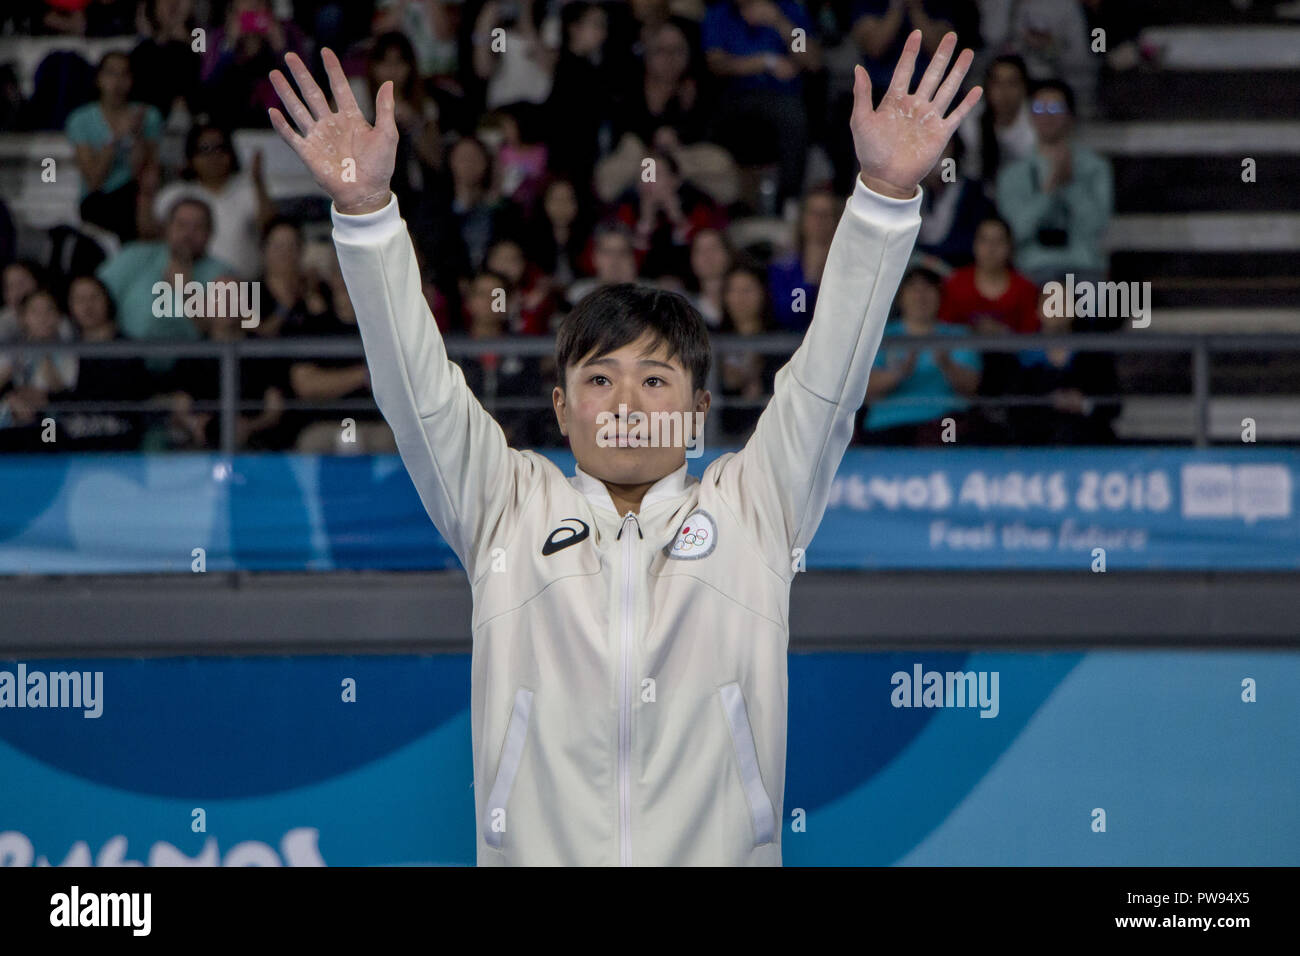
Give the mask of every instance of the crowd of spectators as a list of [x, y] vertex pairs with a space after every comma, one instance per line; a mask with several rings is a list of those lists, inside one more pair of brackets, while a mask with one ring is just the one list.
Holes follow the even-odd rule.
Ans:
[[[1140, 59], [1134, 4], [1095, 0], [644, 0], [599, 3], [586, 0], [15, 0], [0, 16], [1, 31], [138, 37], [130, 51], [106, 53], [95, 65], [62, 50], [41, 63], [31, 99], [0, 109], [11, 130], [62, 129], [76, 159], [82, 236], [112, 235], [117, 251], [41, 262], [18, 258], [9, 211], [0, 201], [0, 450], [39, 450], [44, 419], [57, 421], [60, 448], [199, 449], [218, 446], [218, 367], [211, 358], [79, 358], [68, 352], [24, 353], [23, 344], [78, 341], [217, 341], [319, 337], [360, 340], [324, 219], [303, 220], [304, 204], [273, 201], [260, 152], [239, 160], [232, 132], [270, 127], [266, 107], [279, 103], [267, 77], [291, 50], [302, 55], [326, 90], [319, 48], [338, 52], [362, 109], [372, 111], [377, 88], [392, 80], [400, 138], [392, 186], [413, 239], [431, 311], [447, 339], [549, 336], [581, 297], [604, 283], [643, 281], [688, 295], [719, 336], [803, 331], [812, 317], [830, 242], [858, 173], [848, 129], [852, 64], [865, 65], [878, 103], [909, 30], [922, 30], [921, 68], [948, 29], [979, 54], [966, 84], [986, 91], [923, 184], [922, 226], [859, 420], [859, 442], [934, 444], [949, 416], [960, 422], [962, 440], [1021, 443], [1114, 441], [1116, 373], [1108, 354], [1037, 348], [1032, 336], [1098, 327], [1046, 314], [1043, 285], [1072, 272], [1078, 281], [1105, 278], [1108, 264], [1100, 241], [1113, 207], [1110, 163], [1075, 140], [1076, 120], [1093, 112], [1101, 57], [1088, 49], [1094, 26], [1111, 31], [1112, 68]], [[392, 451], [392, 437], [372, 406], [366, 364], [360, 357], [242, 359], [238, 442], [251, 450]], [[498, 413], [509, 440], [520, 446], [561, 442], [549, 404], [553, 362], [501, 353], [461, 360], [468, 382]], [[732, 345], [716, 350], [723, 436], [740, 441], [754, 424], [783, 360]], [[257, 324], [156, 308], [155, 282], [259, 283]], [[960, 340], [974, 331], [1025, 334], [1023, 350], [982, 354]], [[183, 139], [183, 163], [170, 169], [159, 146], [168, 134]], [[951, 336], [952, 348], [906, 347], [909, 335]], [[984, 405], [1003, 395], [1040, 396], [1038, 406]], [[109, 412], [57, 409], [66, 402], [107, 402]]]

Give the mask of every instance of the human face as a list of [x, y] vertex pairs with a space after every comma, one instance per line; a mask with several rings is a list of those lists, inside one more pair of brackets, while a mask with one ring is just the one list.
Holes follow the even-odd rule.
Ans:
[[576, 55], [585, 56], [599, 49], [605, 42], [607, 30], [605, 13], [600, 7], [591, 7], [574, 25], [571, 32], [571, 49]]
[[184, 203], [175, 209], [167, 225], [166, 236], [168, 245], [174, 255], [191, 260], [196, 260], [202, 256], [210, 238], [210, 229], [207, 217], [201, 208], [192, 203]]
[[21, 315], [21, 319], [27, 339], [31, 341], [40, 341], [53, 340], [57, 334], [59, 318], [58, 306], [49, 294], [39, 294], [30, 299]]
[[499, 282], [494, 275], [482, 275], [473, 280], [466, 303], [471, 322], [471, 332], [476, 336], [491, 336], [500, 335], [504, 313], [492, 310]]
[[403, 90], [410, 74], [410, 67], [398, 49], [390, 46], [385, 53], [382, 59], [375, 63], [373, 70], [376, 85], [381, 86], [388, 81], [392, 81], [395, 91]]
[[572, 185], [566, 181], [558, 181], [551, 186], [545, 194], [544, 205], [546, 214], [553, 223], [566, 225], [573, 222], [577, 214], [577, 206], [576, 199]]
[[226, 145], [224, 136], [218, 130], [209, 130], [199, 136], [191, 162], [200, 180], [205, 182], [224, 181], [229, 174], [232, 167], [232, 157]]
[[984, 269], [1004, 269], [1008, 263], [1011, 250], [1006, 231], [997, 221], [983, 222], [977, 229], [972, 249], [976, 267]]
[[3, 290], [4, 304], [15, 308], [22, 297], [36, 290], [38, 283], [25, 266], [12, 264], [4, 269], [3, 276]]
[[69, 309], [72, 317], [82, 331], [87, 331], [96, 329], [108, 321], [109, 308], [103, 291], [97, 283], [83, 277], [73, 281], [69, 289]]
[[691, 255], [691, 267], [698, 280], [704, 281], [720, 277], [730, 264], [730, 258], [719, 231], [707, 228], [697, 233], [692, 244]]
[[1072, 120], [1067, 108], [1064, 95], [1058, 90], [1045, 89], [1038, 92], [1031, 101], [1032, 119], [1039, 143], [1059, 143], [1069, 132]]
[[523, 278], [527, 265], [521, 249], [515, 242], [503, 241], [496, 244], [489, 253], [485, 263], [486, 267], [505, 276], [513, 283], [518, 284]]
[[124, 56], [112, 56], [104, 64], [97, 77], [97, 84], [103, 99], [113, 103], [124, 103], [127, 99], [132, 81], [129, 62]]
[[941, 300], [940, 290], [928, 280], [914, 277], [905, 284], [901, 291], [900, 311], [905, 319], [924, 322], [933, 322], [937, 316]]
[[265, 264], [268, 270], [272, 269], [288, 271], [298, 267], [301, 256], [301, 242], [297, 230], [285, 223], [272, 229], [265, 239], [263, 255]]
[[986, 86], [986, 93], [990, 107], [998, 118], [1012, 119], [1020, 109], [1026, 95], [1025, 83], [1018, 69], [1010, 64], [1003, 63], [996, 65], [991, 69]]
[[808, 197], [804, 206], [802, 221], [803, 234], [806, 240], [814, 241], [829, 245], [837, 224], [835, 216], [834, 201], [830, 195], [818, 193]]
[[[561, 431], [568, 439], [576, 461], [585, 472], [605, 482], [628, 486], [651, 484], [678, 469], [685, 461], [688, 442], [698, 441], [694, 412], [707, 413], [711, 394], [706, 390], [694, 391], [690, 373], [676, 357], [669, 358], [666, 344], [647, 331], [639, 339], [598, 358], [591, 353], [565, 370], [565, 388], [554, 388], [553, 402]], [[656, 436], [660, 445], [612, 445], [620, 421], [633, 441], [638, 420], [649, 442]], [[656, 426], [656, 421], [671, 422], [672, 428]]]
[[744, 334], [753, 334], [758, 330], [759, 318], [763, 304], [763, 291], [755, 278], [747, 273], [736, 272], [728, 280], [724, 294], [724, 304], [738, 331]]
[[454, 178], [458, 184], [479, 185], [483, 183], [487, 170], [487, 162], [479, 145], [470, 139], [461, 139], [453, 146], [449, 158], [449, 163]]
[[689, 62], [689, 46], [685, 37], [679, 29], [670, 25], [663, 25], [646, 46], [646, 69], [650, 75], [660, 77], [680, 77], [687, 69]]
[[636, 280], [636, 260], [630, 244], [625, 237], [617, 235], [605, 235], [598, 240], [593, 256], [597, 276], [604, 282], [628, 282]]

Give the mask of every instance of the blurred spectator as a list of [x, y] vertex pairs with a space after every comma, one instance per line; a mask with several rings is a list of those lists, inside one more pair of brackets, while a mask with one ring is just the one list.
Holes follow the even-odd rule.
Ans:
[[690, 4], [678, 4], [679, 14], [670, 10], [671, 0], [631, 0], [627, 3], [604, 4], [608, 17], [608, 37], [604, 59], [615, 76], [614, 85], [618, 91], [632, 90], [649, 67], [650, 47], [660, 27], [667, 23], [675, 24], [687, 37], [694, 55], [699, 53], [701, 23]]
[[95, 37], [107, 37], [128, 36], [134, 32], [135, 0], [45, 0], [46, 11], [43, 18], [43, 25], [51, 32], [68, 35]]
[[142, 5], [141, 25], [145, 34], [129, 55], [133, 79], [132, 99], [155, 106], [166, 120], [178, 104], [191, 116], [202, 112], [202, 92], [199, 81], [201, 60], [192, 47], [194, 41], [193, 32], [198, 26], [193, 10], [193, 0], [147, 0]]
[[540, 204], [526, 223], [521, 239], [528, 259], [553, 278], [557, 287], [565, 288], [579, 275], [581, 255], [591, 235], [593, 217], [589, 207], [584, 209], [573, 182], [567, 178], [548, 178], [543, 184]]
[[[333, 412], [307, 412], [295, 416], [295, 427], [304, 423], [295, 446], [297, 451], [308, 453], [389, 453], [397, 451], [393, 436], [377, 410], [339, 409]], [[309, 316], [301, 335], [360, 341], [355, 312], [344, 282], [333, 244], [319, 243], [309, 249], [306, 266], [309, 276], [306, 304]], [[319, 358], [293, 363], [290, 367], [290, 385], [296, 399], [316, 402], [373, 400], [368, 367], [362, 354], [355, 357]], [[351, 419], [352, 428], [345, 427], [344, 419]]]
[[485, 117], [480, 127], [480, 136], [500, 136], [495, 158], [500, 196], [518, 206], [519, 214], [526, 217], [534, 211], [548, 167], [548, 150], [537, 127], [544, 117], [540, 110], [532, 104], [520, 103], [497, 110]]
[[[459, 363], [471, 389], [490, 410], [497, 399], [542, 398], [543, 390], [539, 357], [486, 353], [475, 357], [467, 357]], [[471, 338], [497, 338], [509, 334], [506, 323], [510, 306], [503, 311], [495, 308], [501, 297], [497, 290], [511, 287], [508, 276], [485, 269], [469, 283], [467, 297], [467, 327]], [[545, 420], [554, 414], [549, 408], [532, 409], [499, 409], [494, 415], [512, 447], [532, 447], [546, 440]]]
[[1153, 44], [1141, 42], [1140, 34], [1143, 26], [1154, 21], [1150, 0], [1081, 0], [1089, 37], [1097, 29], [1104, 31], [1106, 46], [1106, 63], [1112, 70], [1127, 70], [1142, 64], [1159, 67], [1161, 53]]
[[705, 228], [723, 229], [729, 224], [726, 213], [702, 191], [682, 178], [679, 164], [672, 153], [656, 150], [652, 152], [655, 174], [650, 181], [638, 177], [635, 185], [626, 189], [614, 206], [613, 216], [633, 230], [639, 273], [646, 277], [657, 277], [666, 274], [684, 278], [689, 272], [689, 246], [696, 231]]
[[[207, 334], [214, 317], [185, 315], [184, 300], [177, 302], [171, 291], [155, 295], [154, 284], [162, 282], [172, 291], [179, 274], [182, 288], [192, 280], [206, 285], [230, 275], [232, 267], [205, 254], [212, 230], [212, 213], [206, 202], [191, 197], [182, 197], [169, 211], [163, 240], [130, 242], [99, 268], [96, 273], [112, 293], [123, 334], [132, 339], [174, 339], [198, 341]], [[174, 367], [175, 359], [148, 359], [150, 371], [160, 375]], [[218, 319], [217, 324], [239, 324], [237, 318]]]
[[379, 88], [386, 82], [393, 82], [395, 120], [398, 127], [399, 137], [394, 172], [390, 184], [404, 216], [412, 223], [414, 213], [422, 214], [421, 197], [434, 174], [442, 168], [441, 130], [438, 123], [439, 109], [434, 100], [425, 93], [410, 40], [403, 33], [389, 32], [377, 37], [368, 55], [365, 76], [351, 78], [350, 84], [359, 106], [369, 122], [374, 123], [374, 107]]
[[680, 143], [693, 143], [704, 139], [708, 124], [704, 87], [692, 69], [692, 50], [686, 33], [677, 22], [669, 21], [650, 29], [643, 66], [634, 76], [634, 82], [624, 90], [609, 115], [611, 123], [611, 142], [616, 145], [626, 133], [634, 135], [644, 143], [653, 143], [656, 130], [663, 126], [670, 126], [677, 132]]
[[[489, 110], [520, 101], [543, 104], [551, 93], [560, 40], [558, 19], [550, 18], [541, 32], [537, 25], [539, 11], [546, 9], [543, 0], [486, 0], [474, 23], [472, 34], [474, 72], [478, 79], [486, 84], [485, 105]], [[493, 30], [503, 30], [500, 41], [495, 40]]]
[[1032, 157], [1005, 166], [997, 178], [997, 205], [1002, 216], [1010, 223], [1015, 241], [1014, 259], [1018, 268], [1039, 286], [1057, 274], [1074, 273], [1077, 281], [1101, 281], [1109, 266], [1100, 242], [1113, 212], [1113, 179], [1110, 161], [1073, 142], [1074, 99], [1069, 87], [1058, 81], [1048, 80], [1035, 84], [1030, 103], [1038, 142]]
[[607, 16], [599, 4], [576, 0], [561, 8], [562, 39], [553, 85], [545, 105], [546, 142], [549, 168], [553, 173], [566, 176], [589, 191], [593, 171], [600, 148], [599, 135], [602, 126], [615, 116], [613, 79], [601, 53], [607, 37]]
[[973, 241], [978, 223], [997, 212], [979, 184], [962, 173], [964, 146], [959, 137], [953, 137], [946, 143], [940, 159], [920, 182], [923, 189], [921, 206], [922, 224], [915, 245], [917, 251], [935, 256], [955, 268], [971, 263]]
[[807, 192], [803, 200], [793, 250], [776, 255], [768, 268], [768, 280], [771, 291], [776, 321], [783, 330], [799, 332], [805, 331], [812, 319], [820, 282], [834, 233], [844, 209], [844, 201], [826, 188]]
[[1094, 116], [1098, 67], [1098, 58], [1091, 53], [1087, 25], [1079, 0], [1018, 0], [1013, 3], [1008, 25], [1008, 52], [1019, 53], [1025, 60], [1032, 81], [1059, 77], [1073, 90], [1079, 101], [1079, 110], [1075, 115]]
[[[1037, 288], [1010, 265], [1011, 243], [1010, 227], [1003, 219], [993, 216], [983, 221], [977, 229], [974, 244], [974, 264], [955, 270], [945, 281], [938, 320], [970, 327], [980, 334], [1032, 333], [1038, 331]], [[1014, 353], [984, 351], [979, 393], [983, 396], [1001, 396], [1011, 392], [1019, 372], [1018, 356]], [[1010, 422], [1006, 407], [988, 405], [974, 409], [971, 414], [984, 433], [985, 441], [1000, 442], [1010, 439]]]
[[140, 177], [156, 174], [158, 163], [158, 144], [163, 132], [162, 116], [154, 106], [128, 101], [132, 78], [129, 58], [124, 52], [109, 52], [101, 59], [96, 76], [100, 99], [74, 110], [68, 117], [65, 132], [74, 149], [81, 180], [80, 214], [84, 222], [92, 223], [115, 233], [125, 242], [136, 238], [139, 232]]
[[488, 249], [492, 242], [504, 235], [513, 234], [520, 221], [519, 210], [500, 195], [493, 157], [480, 138], [466, 135], [457, 139], [450, 147], [447, 160], [447, 173], [437, 181], [434, 225], [427, 240], [429, 260], [435, 271], [435, 278], [440, 288], [445, 288], [481, 269]]
[[945, 280], [942, 300], [938, 316], [939, 321], [966, 325], [983, 334], [1030, 333], [1038, 331], [1037, 287], [1010, 265], [1011, 239], [1010, 227], [1002, 217], [990, 216], [977, 226], [973, 245], [974, 263], [957, 269]]
[[228, 131], [219, 126], [200, 121], [192, 126], [186, 138], [185, 149], [186, 164], [181, 179], [157, 190], [152, 176], [140, 184], [144, 194], [150, 201], [147, 206], [148, 218], [143, 224], [145, 238], [158, 238], [162, 233], [164, 219], [177, 200], [184, 196], [203, 200], [213, 212], [214, 224], [207, 253], [230, 265], [241, 279], [251, 279], [260, 268], [258, 249], [261, 228], [274, 216], [274, 208], [265, 184], [261, 151], [254, 155], [251, 173], [242, 172]]
[[307, 60], [307, 40], [295, 23], [279, 19], [271, 12], [269, 0], [231, 0], [223, 26], [209, 31], [201, 74], [202, 83], [208, 94], [208, 105], [215, 120], [228, 128], [270, 128], [268, 108], [282, 105], [270, 82], [271, 70], [280, 69], [291, 79], [284, 67], [284, 55], [292, 51]]
[[7, 203], [0, 196], [0, 268], [12, 262], [15, 258], [17, 242], [17, 231]]
[[[0, 355], [0, 449], [8, 451], [40, 448], [39, 421], [49, 393], [73, 388], [77, 383], [78, 364], [76, 354], [60, 351], [36, 354], [17, 349]], [[22, 343], [50, 343], [71, 340], [75, 335], [68, 320], [61, 315], [58, 301], [51, 291], [38, 289], [23, 296], [18, 305]]]
[[24, 100], [17, 75], [11, 63], [0, 64], [0, 131], [17, 131], [23, 128], [25, 116]]
[[[1112, 424], [1122, 408], [1116, 397], [1119, 389], [1113, 353], [1080, 352], [1070, 348], [1026, 349], [1020, 353], [1020, 374], [1015, 385], [1015, 393], [1026, 396], [1044, 396], [1050, 399], [1048, 407], [1017, 406], [1011, 409], [1015, 438], [1019, 444], [1109, 444], [1116, 440]], [[1057, 336], [1086, 330], [1078, 318], [1054, 314], [1055, 310], [1048, 307], [1049, 296], [1044, 292], [1037, 302], [1043, 333]]]
[[515, 334], [532, 335], [544, 335], [549, 333], [551, 320], [557, 305], [551, 278], [534, 264], [527, 261], [518, 242], [508, 237], [493, 244], [485, 260], [485, 268], [506, 278], [510, 304], [507, 330]]
[[[781, 209], [787, 199], [798, 197], [802, 191], [808, 146], [808, 121], [803, 100], [802, 71], [819, 66], [820, 51], [815, 28], [800, 4], [792, 0], [721, 0], [708, 8], [702, 27], [702, 43], [710, 71], [723, 79], [722, 97], [715, 111], [716, 120], [709, 139], [727, 148], [741, 165], [751, 165], [778, 160], [780, 177], [775, 196], [776, 208]], [[807, 52], [795, 54], [790, 51], [794, 29], [805, 30]]]
[[[462, 5], [456, 2], [446, 3], [441, 0], [377, 0], [371, 30], [376, 34], [398, 31], [409, 41], [415, 54], [416, 71], [420, 77], [455, 74], [458, 66], [458, 41], [448, 8]], [[316, 35], [322, 46], [331, 46], [320, 35]]]
[[[740, 441], [752, 430], [763, 410], [764, 400], [772, 393], [775, 372], [785, 359], [755, 351], [741, 351], [723, 348], [718, 350], [718, 372], [724, 404], [721, 414], [721, 430], [730, 439]], [[774, 331], [774, 321], [765, 276], [761, 269], [739, 263], [728, 270], [724, 286], [724, 313], [718, 332], [722, 334], [748, 336], [767, 334]], [[729, 403], [732, 399], [760, 403], [752, 407], [734, 407]]]
[[566, 291], [567, 304], [571, 307], [576, 305], [586, 294], [604, 285], [637, 281], [639, 277], [637, 262], [631, 230], [621, 222], [605, 222], [596, 227], [592, 236], [590, 257], [595, 275], [591, 277], [580, 279], [570, 284]]
[[851, 37], [862, 56], [862, 63], [871, 81], [873, 106], [878, 106], [891, 81], [907, 39], [914, 30], [921, 29], [922, 41], [912, 76], [922, 76], [943, 36], [951, 30], [958, 34], [957, 50], [981, 48], [978, 11], [972, 0], [853, 0], [850, 9]]
[[24, 297], [40, 288], [42, 284], [44, 271], [39, 264], [32, 260], [25, 259], [7, 263], [0, 274], [0, 284], [2, 288], [3, 301], [0, 305], [0, 344], [18, 340], [22, 336], [22, 332], [18, 314], [18, 306]]
[[998, 172], [1007, 164], [1031, 155], [1035, 145], [1035, 130], [1032, 122], [1028, 93], [1028, 75], [1023, 59], [1015, 54], [998, 56], [990, 65], [983, 84], [984, 95], [958, 128], [965, 149], [964, 174], [982, 184], [989, 199], [995, 200], [995, 185]]
[[688, 298], [701, 314], [708, 326], [716, 331], [722, 323], [724, 307], [723, 300], [727, 273], [735, 261], [735, 253], [724, 231], [712, 228], [705, 228], [696, 232], [691, 245], [690, 261], [691, 271]]
[[[868, 406], [861, 423], [863, 441], [870, 444], [941, 445], [945, 418], [953, 418], [959, 439], [965, 437], [967, 398], [976, 394], [982, 367], [978, 352], [957, 347], [970, 330], [962, 326], [936, 321], [941, 298], [941, 280], [935, 272], [915, 266], [904, 276], [898, 294], [901, 316], [886, 323], [885, 338], [877, 353], [866, 394]], [[908, 347], [905, 342], [906, 335], [951, 335], [954, 348]], [[902, 336], [904, 341], [890, 340], [890, 336]]]
[[[113, 358], [83, 356], [78, 358], [75, 386], [50, 392], [47, 401], [55, 404], [67, 402], [100, 402], [106, 404], [145, 401], [155, 392], [154, 383], [142, 359], [138, 357]], [[147, 417], [146, 413], [126, 411], [77, 411], [55, 414], [59, 448], [64, 451], [135, 450], [140, 446]], [[72, 280], [68, 290], [67, 311], [78, 329], [80, 340], [86, 342], [125, 341], [116, 323], [115, 309], [108, 289], [95, 276], [80, 276]]]

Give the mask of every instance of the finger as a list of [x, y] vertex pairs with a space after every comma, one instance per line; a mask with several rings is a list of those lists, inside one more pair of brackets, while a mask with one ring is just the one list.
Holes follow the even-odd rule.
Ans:
[[948, 65], [952, 52], [956, 45], [957, 39], [956, 34], [951, 31], [945, 34], [934, 54], [919, 84], [916, 95], [924, 100], [929, 100], [938, 86]]
[[983, 92], [982, 87], [976, 86], [970, 90], [961, 103], [945, 121], [950, 129], [959, 126], [966, 116], [974, 107], [979, 100]]
[[857, 117], [861, 118], [873, 112], [872, 99], [872, 87], [869, 72], [859, 64], [854, 69], [855, 74], [853, 92], [854, 97], [853, 112]]
[[916, 62], [921, 44], [921, 31], [918, 29], [909, 34], [892, 77], [888, 92], [895, 96], [908, 96]]
[[322, 92], [305, 65], [297, 54], [290, 53], [285, 56], [285, 61], [293, 74], [295, 80], [314, 116], [318, 120], [324, 119], [332, 112]]
[[340, 113], [352, 115], [361, 113], [346, 76], [337, 57], [331, 49], [324, 47], [321, 53], [333, 96]]
[[376, 118], [375, 127], [396, 135], [394, 107], [394, 85], [391, 80], [385, 82], [381, 87], [376, 96]]
[[959, 55], [949, 75], [934, 97], [933, 104], [937, 113], [942, 116], [956, 94], [963, 80], [974, 57], [973, 51], [968, 48]]
[[272, 85], [291, 116], [304, 136], [309, 133], [315, 123], [310, 113], [300, 100], [288, 82], [279, 70], [273, 70], [270, 75]]
[[292, 128], [279, 109], [272, 107], [268, 111], [273, 128], [280, 134], [282, 139], [302, 158], [302, 146], [305, 141]]

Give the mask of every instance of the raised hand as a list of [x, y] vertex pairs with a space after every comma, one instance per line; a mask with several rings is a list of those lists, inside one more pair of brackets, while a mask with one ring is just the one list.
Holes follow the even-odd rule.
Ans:
[[932, 169], [959, 124], [979, 100], [983, 88], [975, 86], [949, 116], [943, 117], [975, 56], [970, 49], [963, 50], [946, 80], [939, 85], [957, 42], [956, 33], [945, 34], [921, 80], [916, 93], [909, 93], [921, 40], [921, 30], [914, 30], [908, 37], [888, 89], [878, 108], [872, 108], [871, 81], [864, 67], [855, 66], [854, 101], [850, 126], [864, 184], [876, 191], [897, 198], [912, 198], [921, 179]]
[[385, 82], [376, 93], [375, 125], [368, 123], [359, 108], [336, 55], [326, 47], [321, 52], [338, 111], [331, 111], [323, 93], [299, 57], [291, 52], [284, 58], [308, 104], [303, 105], [279, 69], [269, 74], [273, 86], [301, 133], [295, 132], [279, 109], [269, 109], [271, 124], [301, 159], [341, 213], [354, 215], [382, 209], [390, 200], [390, 181], [394, 171], [398, 132], [394, 118], [394, 94], [392, 81]]

